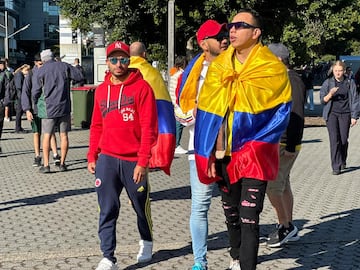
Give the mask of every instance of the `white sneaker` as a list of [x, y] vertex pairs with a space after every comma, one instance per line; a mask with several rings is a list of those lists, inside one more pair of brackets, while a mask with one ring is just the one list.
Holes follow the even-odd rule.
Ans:
[[151, 261], [152, 257], [153, 242], [144, 240], [140, 240], [139, 243], [140, 247], [139, 252], [137, 255], [137, 262], [142, 263], [148, 262]]
[[186, 154], [188, 151], [184, 149], [179, 145], [180, 146], [176, 147], [175, 152], [175, 154]]
[[113, 262], [106, 258], [103, 258], [99, 263], [96, 269], [97, 270], [119, 270], [119, 269], [116, 263], [114, 264]]
[[240, 270], [240, 264], [239, 260], [235, 260], [231, 259], [230, 263], [229, 270]]
[[10, 118], [6, 118], [5, 116], [4, 121], [6, 122], [10, 122]]

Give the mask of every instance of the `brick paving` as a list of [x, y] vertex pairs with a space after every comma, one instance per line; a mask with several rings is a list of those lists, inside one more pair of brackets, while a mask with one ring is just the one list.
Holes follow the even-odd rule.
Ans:
[[[69, 172], [59, 172], [51, 165], [52, 173], [45, 175], [37, 173], [37, 168], [32, 167], [33, 157], [32, 134], [13, 134], [14, 122], [5, 123], [2, 144], [3, 153], [0, 157], [0, 269], [8, 270], [53, 269], [94, 269], [101, 258], [97, 233], [98, 210], [93, 176], [87, 172], [86, 154], [88, 145], [88, 130], [75, 128], [69, 133], [70, 147], [67, 161]], [[356, 126], [351, 129], [347, 172], [335, 177], [331, 173], [327, 130], [323, 125], [309, 124], [304, 132], [303, 147], [291, 175], [291, 179], [295, 202], [294, 211], [294, 222], [300, 229], [301, 239], [282, 248], [268, 248], [265, 243], [260, 244], [258, 269], [360, 269], [360, 181], [359, 177], [360, 161], [360, 126]], [[171, 178], [160, 172], [150, 173], [152, 212], [154, 227], [154, 258], [149, 264], [136, 264], [139, 237], [136, 226], [135, 215], [125, 193], [121, 195], [122, 206], [117, 227], [117, 255], [120, 269], [154, 269], [159, 270], [179, 269], [183, 270], [190, 269], [192, 264], [191, 241], [189, 231], [190, 193], [187, 155], [177, 155], [173, 161]], [[215, 192], [209, 215], [209, 248], [208, 257], [210, 270], [222, 270], [227, 268], [229, 261], [227, 249], [227, 236], [219, 194]], [[274, 227], [276, 218], [267, 198], [261, 217], [261, 235], [265, 237]], [[182, 143], [186, 148], [188, 132], [185, 128]], [[24, 119], [23, 126], [30, 131], [30, 125]], [[320, 113], [321, 108], [319, 104], [312, 114]]]

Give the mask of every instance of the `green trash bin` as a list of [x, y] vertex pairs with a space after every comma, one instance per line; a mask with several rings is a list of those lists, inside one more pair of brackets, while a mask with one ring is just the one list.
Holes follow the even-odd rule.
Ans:
[[75, 87], [71, 88], [72, 93], [73, 113], [73, 124], [75, 127], [88, 128], [90, 127], [93, 108], [94, 100], [94, 93], [97, 86], [91, 85], [84, 85], [86, 86]]

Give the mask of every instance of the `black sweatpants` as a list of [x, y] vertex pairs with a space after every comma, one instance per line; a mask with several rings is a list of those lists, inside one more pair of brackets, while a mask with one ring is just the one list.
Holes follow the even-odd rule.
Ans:
[[0, 140], [2, 136], [3, 127], [4, 123], [5, 111], [5, 107], [2, 100], [1, 102], [0, 100]]
[[132, 205], [137, 215], [137, 224], [141, 240], [152, 241], [152, 225], [150, 203], [149, 195], [150, 191], [150, 187], [147, 174], [143, 181], [138, 184], [134, 184], [133, 174], [136, 162], [127, 161], [101, 154], [96, 165], [95, 182], [96, 190], [98, 197], [98, 201], [100, 209], [99, 228], [98, 232], [101, 243], [101, 248], [104, 257], [116, 263], [116, 259], [114, 253], [116, 246], [116, 225], [120, 209], [120, 202], [119, 197], [124, 187], [132, 203]]
[[346, 165], [347, 156], [348, 150], [348, 142], [349, 132], [351, 121], [351, 117], [350, 113], [339, 113], [331, 112], [328, 117], [327, 123], [328, 135], [329, 133], [330, 148], [331, 162], [333, 171], [339, 172], [342, 165]]
[[[16, 101], [15, 109], [16, 109], [15, 127], [15, 131], [21, 131], [22, 128], [21, 124], [22, 118], [22, 116], [24, 112], [22, 109], [21, 99], [19, 97]], [[20, 93], [21, 95], [21, 92]], [[19, 96], [19, 93], [18, 94]]]

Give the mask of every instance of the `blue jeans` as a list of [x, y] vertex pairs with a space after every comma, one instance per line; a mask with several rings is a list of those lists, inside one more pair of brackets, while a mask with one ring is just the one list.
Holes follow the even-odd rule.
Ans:
[[192, 246], [194, 258], [195, 263], [199, 263], [203, 265], [203, 266], [207, 265], [207, 260], [206, 256], [207, 252], [208, 222], [208, 212], [210, 205], [213, 191], [214, 187], [214, 184], [208, 185], [203, 184], [199, 181], [196, 169], [195, 160], [189, 160], [190, 170], [191, 199], [190, 229], [192, 240]]

